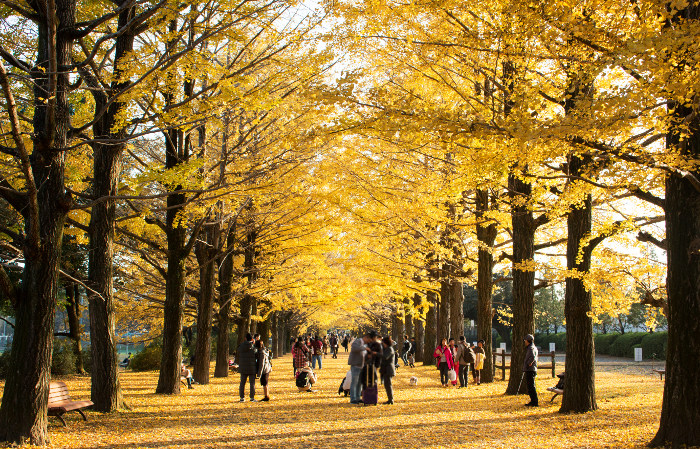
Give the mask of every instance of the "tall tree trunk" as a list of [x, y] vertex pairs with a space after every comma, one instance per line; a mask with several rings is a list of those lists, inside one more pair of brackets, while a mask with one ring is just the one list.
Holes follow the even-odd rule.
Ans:
[[[110, 412], [121, 408], [123, 399], [120, 387], [116, 346], [113, 287], [113, 268], [116, 209], [116, 200], [126, 138], [126, 127], [115, 128], [119, 116], [127, 106], [124, 102], [110, 100], [94, 74], [84, 68], [79, 71], [90, 87], [95, 101], [96, 120], [92, 131], [97, 141], [92, 144], [93, 154], [93, 194], [98, 198], [106, 198], [92, 207], [89, 230], [90, 244], [88, 279], [91, 290], [87, 291], [89, 308], [92, 367], [91, 372], [91, 398], [97, 411]], [[116, 40], [115, 51], [116, 64], [112, 75], [111, 92], [119, 92], [129, 84], [122, 79], [122, 61], [132, 52], [135, 31], [127, 27], [136, 13], [136, 7], [126, 9], [119, 15], [118, 28], [123, 31]]]
[[251, 332], [251, 326], [252, 304], [253, 299], [251, 295], [247, 294], [244, 294], [240, 301], [240, 317], [238, 321], [238, 343], [245, 341], [245, 337], [246, 333]]
[[209, 383], [209, 377], [211, 353], [211, 339], [216, 268], [214, 264], [216, 259], [215, 255], [219, 244], [219, 225], [208, 225], [202, 230], [201, 237], [195, 247], [195, 253], [199, 264], [200, 284], [198, 302], [197, 325], [197, 334], [195, 348], [195, 360], [193, 378], [200, 384], [205, 385]]
[[[50, 443], [47, 425], [47, 409], [53, 339], [53, 326], [57, 300], [58, 279], [64, 223], [72, 202], [65, 192], [64, 171], [70, 121], [68, 97], [69, 77], [64, 68], [71, 64], [72, 40], [66, 31], [74, 28], [76, 7], [75, 0], [56, 0], [52, 9], [49, 2], [37, 9], [37, 46], [36, 65], [30, 73], [33, 82], [34, 112], [31, 155], [21, 162], [25, 177], [27, 207], [17, 212], [24, 214], [25, 231], [23, 279], [14, 299], [15, 325], [9, 364], [12, 368], [7, 375], [0, 410], [0, 440], [12, 443], [43, 445]], [[10, 101], [11, 90], [3, 67], [3, 91], [8, 109], [13, 107]], [[26, 156], [23, 145], [21, 152]], [[13, 126], [20, 126], [15, 120]]]
[[[69, 145], [68, 132], [70, 126], [68, 94], [69, 74], [62, 68], [71, 65], [72, 41], [66, 30], [74, 28], [76, 7], [75, 0], [56, 0], [53, 11], [49, 2], [37, 9], [37, 53], [36, 66], [31, 73], [33, 83], [34, 111], [31, 155], [22, 162], [27, 190], [27, 207], [20, 211], [25, 219], [24, 265], [21, 285], [14, 298], [15, 325], [8, 372], [0, 408], [0, 441], [44, 445], [49, 443], [47, 424], [47, 409], [53, 342], [53, 326], [57, 301], [58, 275], [64, 224], [72, 202], [65, 192], [64, 176], [66, 151]], [[4, 69], [3, 91], [9, 109], [11, 92]]]
[[82, 354], [80, 319], [80, 293], [78, 284], [70, 282], [65, 286], [66, 300], [66, 312], [68, 319], [69, 331], [70, 339], [73, 340], [73, 350], [76, 362], [75, 367], [77, 373], [81, 374], [85, 373]]
[[394, 311], [392, 313], [391, 336], [392, 340], [398, 342], [402, 341], [404, 326], [403, 328], [404, 322], [403, 318], [401, 315], [402, 310], [402, 306], [400, 303], [395, 305]]
[[451, 308], [450, 310], [451, 302], [451, 292], [450, 279], [445, 278], [440, 281], [441, 290], [440, 288], [440, 302], [439, 311], [437, 319], [438, 322], [437, 327], [437, 343], [439, 344], [443, 338], [448, 339], [450, 338], [450, 328]]
[[[593, 324], [591, 316], [592, 296], [580, 276], [566, 277], [565, 306], [566, 330], [567, 334], [566, 353], [566, 372], [564, 393], [560, 412], [584, 412], [597, 409], [595, 394], [595, 356], [593, 336]], [[590, 270], [592, 249], [589, 242], [583, 248], [584, 240], [591, 234], [592, 216], [592, 202], [590, 194], [586, 194], [583, 199], [572, 207], [567, 216], [568, 239], [567, 244], [567, 270], [586, 275]], [[585, 167], [589, 165], [590, 160], [587, 155], [583, 159], [577, 156], [571, 156], [569, 162], [570, 177], [585, 176]]]
[[270, 318], [270, 326], [272, 342], [271, 345], [272, 357], [277, 358], [281, 356], [281, 352], [279, 350], [280, 337], [279, 322], [279, 313], [275, 311], [271, 313]]
[[492, 321], [493, 317], [492, 300], [493, 272], [493, 256], [491, 250], [494, 244], [496, 236], [496, 224], [485, 217], [485, 213], [493, 207], [489, 203], [489, 192], [485, 189], [477, 189], [476, 194], [477, 238], [479, 240], [477, 286], [478, 301], [477, 310], [477, 335], [479, 340], [484, 340], [484, 347], [485, 355], [484, 366], [481, 372], [481, 382], [493, 382], [492, 338]]
[[[665, 206], [667, 254], [668, 336], [666, 363], [666, 377], [659, 430], [650, 444], [660, 446], [670, 443], [675, 447], [683, 445], [700, 447], [700, 383], [697, 378], [697, 363], [700, 357], [700, 268], [700, 194], [688, 178], [676, 173], [667, 176], [665, 184], [666, 193]], [[678, 148], [682, 156], [691, 160], [700, 159], [700, 124], [694, 108], [672, 103], [668, 106], [675, 118], [678, 128], [673, 128], [667, 137], [667, 148]], [[697, 24], [700, 8], [695, 0], [682, 17], [691, 16]], [[700, 172], [696, 169], [692, 174], [696, 179], [700, 176]], [[690, 133], [684, 136], [688, 131], [683, 128], [690, 124]], [[687, 122], [687, 117], [693, 117], [691, 123]]]
[[414, 310], [411, 306], [412, 300], [408, 298], [404, 308], [404, 327], [405, 333], [410, 337], [414, 336]]
[[512, 307], [513, 321], [511, 359], [508, 384], [506, 394], [518, 394], [526, 391], [526, 385], [521, 385], [522, 367], [524, 356], [524, 347], [523, 340], [526, 334], [534, 334], [535, 323], [534, 318], [535, 271], [527, 269], [522, 269], [522, 264], [534, 261], [534, 247], [536, 226], [532, 212], [529, 207], [532, 191], [532, 186], [511, 173], [508, 180], [509, 192], [511, 199], [511, 215], [513, 239], [513, 257], [512, 264], [513, 286], [513, 302]]
[[415, 351], [416, 351], [415, 357], [416, 361], [422, 361], [424, 356], [423, 355], [425, 344], [425, 318], [422, 317], [425, 305], [420, 294], [416, 293], [413, 298], [414, 316], [414, 324], [416, 343]]
[[270, 321], [272, 316], [268, 316], [265, 320], [259, 322], [257, 328], [257, 333], [259, 333], [261, 341], [265, 344], [266, 348], [268, 345], [268, 343], [271, 336], [271, 325]]
[[437, 294], [433, 291], [427, 291], [427, 308], [425, 326], [425, 335], [423, 356], [422, 360], [425, 365], [433, 365], [434, 363], [433, 353], [437, 345], [437, 326], [436, 305], [438, 301]]
[[450, 284], [451, 293], [450, 296], [451, 301], [450, 310], [450, 326], [451, 336], [458, 342], [460, 336], [464, 335], [464, 317], [463, 308], [464, 298], [462, 282], [453, 279]]
[[228, 362], [230, 349], [229, 344], [231, 301], [232, 303], [233, 257], [232, 253], [236, 242], [235, 233], [235, 226], [231, 226], [226, 237], [226, 248], [221, 257], [219, 264], [218, 274], [219, 284], [219, 310], [217, 315], [219, 332], [217, 338], [217, 350], [216, 363], [214, 377], [227, 377], [229, 372]]

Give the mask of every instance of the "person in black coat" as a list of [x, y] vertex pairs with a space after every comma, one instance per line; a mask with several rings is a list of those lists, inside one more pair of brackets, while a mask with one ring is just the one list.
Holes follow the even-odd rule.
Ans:
[[247, 333], [245, 337], [245, 341], [240, 344], [237, 351], [239, 368], [238, 369], [240, 376], [240, 383], [239, 388], [240, 402], [244, 402], [245, 385], [248, 380], [250, 384], [250, 401], [255, 403], [255, 383], [257, 371], [256, 366], [256, 350], [254, 346], [253, 337], [250, 333]]
[[385, 388], [387, 396], [387, 400], [384, 404], [393, 404], [393, 392], [392, 379], [396, 373], [394, 361], [395, 357], [395, 353], [392, 347], [392, 342], [390, 337], [386, 336], [382, 340], [382, 344], [383, 348], [381, 358], [380, 372]]

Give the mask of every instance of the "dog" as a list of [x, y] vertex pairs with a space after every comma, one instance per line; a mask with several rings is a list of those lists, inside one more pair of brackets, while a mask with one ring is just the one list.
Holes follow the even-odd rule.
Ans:
[[415, 376], [411, 376], [409, 380], [409, 385], [414, 386], [416, 386], [418, 382], [418, 378]]

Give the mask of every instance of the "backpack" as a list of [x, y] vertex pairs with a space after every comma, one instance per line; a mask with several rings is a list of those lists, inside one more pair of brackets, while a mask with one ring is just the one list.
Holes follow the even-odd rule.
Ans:
[[304, 388], [308, 386], [309, 386], [309, 379], [308, 372], [302, 371], [297, 375], [296, 380], [296, 386], [299, 388]]
[[464, 344], [463, 348], [464, 350], [464, 358], [467, 362], [472, 364], [476, 362], [476, 357], [474, 352], [471, 347], [467, 346], [469, 345]]

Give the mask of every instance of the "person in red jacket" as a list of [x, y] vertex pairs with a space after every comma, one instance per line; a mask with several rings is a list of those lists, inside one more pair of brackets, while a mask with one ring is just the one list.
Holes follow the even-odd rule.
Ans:
[[447, 344], [447, 339], [443, 338], [440, 344], [436, 349], [434, 353], [434, 356], [437, 360], [440, 371], [441, 382], [444, 388], [449, 385], [449, 378], [448, 373], [450, 369], [454, 369], [454, 362], [451, 349]]

